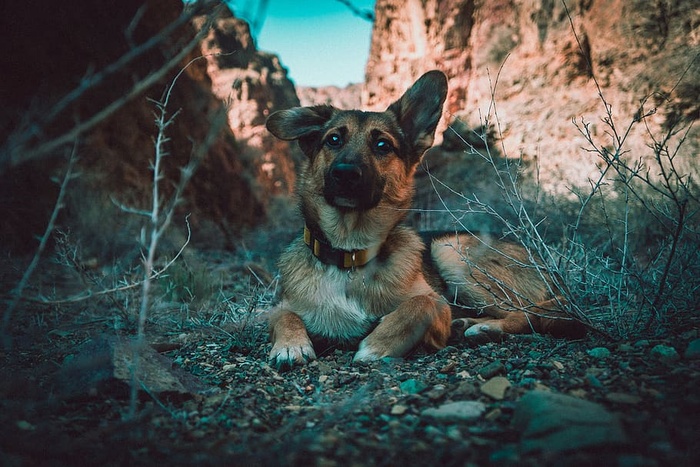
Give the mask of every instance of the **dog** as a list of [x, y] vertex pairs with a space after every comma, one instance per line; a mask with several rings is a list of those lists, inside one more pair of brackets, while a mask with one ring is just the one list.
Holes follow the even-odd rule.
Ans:
[[582, 327], [577, 321], [542, 317], [560, 309], [556, 286], [531, 265], [528, 253], [523, 247], [500, 240], [463, 234], [441, 235], [424, 242], [416, 232], [402, 224], [412, 203], [415, 171], [426, 150], [432, 146], [448, 88], [446, 75], [433, 69], [422, 76], [384, 112], [342, 110], [326, 105], [293, 108], [272, 113], [266, 121], [267, 129], [280, 140], [297, 141], [308, 162], [299, 175], [297, 192], [305, 225], [301, 234], [280, 257], [281, 302], [270, 311], [269, 322], [272, 345], [270, 360], [280, 369], [316, 359], [314, 343], [323, 341], [358, 348], [353, 360], [364, 361], [403, 356], [419, 344], [433, 350], [444, 348], [453, 330], [453, 313], [466, 328], [463, 335], [475, 341], [494, 339], [505, 333], [547, 332], [557, 335], [578, 337]]

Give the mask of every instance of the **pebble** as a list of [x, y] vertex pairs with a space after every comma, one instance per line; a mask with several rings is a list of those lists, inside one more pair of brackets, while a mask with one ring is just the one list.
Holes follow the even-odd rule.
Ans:
[[688, 345], [683, 355], [685, 359], [700, 359], [700, 338], [691, 341]]
[[623, 343], [619, 345], [618, 348], [621, 352], [630, 352], [634, 350], [634, 346], [628, 343]]
[[479, 375], [486, 379], [491, 378], [499, 374], [505, 373], [505, 367], [501, 361], [496, 360], [478, 370]]
[[428, 386], [424, 382], [414, 379], [409, 379], [399, 384], [400, 389], [403, 393], [410, 394], [417, 394], [425, 390]]
[[420, 414], [424, 417], [433, 419], [437, 421], [446, 422], [457, 422], [472, 421], [478, 419], [486, 411], [486, 405], [478, 401], [458, 401], [444, 404], [436, 408], [430, 408], [425, 410]]
[[606, 400], [617, 403], [633, 405], [641, 402], [641, 397], [629, 394], [616, 392], [612, 392], [607, 394], [606, 395]]
[[17, 429], [18, 428], [24, 431], [31, 431], [35, 430], [35, 426], [28, 422], [24, 420], [20, 420], [16, 422]]
[[453, 372], [457, 365], [455, 361], [450, 361], [439, 370], [440, 374], [444, 374]]
[[651, 349], [651, 356], [657, 359], [664, 364], [668, 364], [673, 363], [680, 360], [680, 356], [677, 351], [673, 347], [664, 345], [662, 344], [658, 344]]
[[445, 394], [447, 390], [446, 386], [441, 384], [437, 384], [432, 388], [428, 391], [427, 391], [425, 395], [430, 399], [435, 400], [440, 399]]
[[484, 418], [488, 421], [493, 421], [499, 418], [502, 414], [502, 410], [499, 408], [495, 408], [487, 413]]
[[496, 400], [503, 400], [506, 391], [511, 385], [510, 381], [506, 378], [502, 376], [497, 376], [490, 379], [482, 385], [480, 389], [482, 393]]
[[611, 355], [610, 350], [604, 347], [596, 347], [587, 351], [587, 354], [592, 357], [602, 359], [608, 358]]
[[601, 388], [604, 386], [603, 385], [599, 379], [594, 375], [589, 373], [585, 374], [585, 379], [589, 386], [597, 388]]

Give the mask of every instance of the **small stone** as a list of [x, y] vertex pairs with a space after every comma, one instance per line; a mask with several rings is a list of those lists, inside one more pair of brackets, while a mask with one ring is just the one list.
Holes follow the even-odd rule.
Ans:
[[603, 385], [599, 379], [593, 374], [587, 373], [585, 376], [585, 380], [588, 384], [589, 386], [597, 388], [601, 388], [604, 386]]
[[651, 349], [651, 356], [657, 359], [664, 364], [668, 364], [673, 363], [680, 360], [680, 356], [677, 351], [673, 347], [664, 345], [662, 344], [658, 344]]
[[460, 430], [458, 426], [454, 425], [447, 427], [446, 434], [446, 436], [450, 439], [454, 441], [461, 441], [465, 438], [464, 437]]
[[606, 399], [612, 402], [624, 404], [628, 404], [632, 405], [637, 404], [641, 402], [641, 398], [637, 396], [629, 394], [612, 392], [606, 395]]
[[630, 352], [634, 350], [634, 346], [628, 343], [623, 343], [619, 345], [618, 348], [621, 352]]
[[493, 377], [499, 374], [505, 373], [505, 367], [502, 362], [497, 360], [485, 366], [478, 370], [478, 374], [484, 378], [484, 379], [488, 379]]
[[458, 401], [442, 405], [437, 408], [430, 408], [425, 410], [420, 414], [424, 417], [431, 418], [437, 421], [446, 422], [459, 422], [472, 421], [478, 419], [486, 411], [486, 405], [478, 401]]
[[482, 393], [496, 400], [501, 400], [504, 398], [506, 390], [511, 386], [511, 384], [508, 379], [502, 376], [497, 376], [492, 378], [483, 384], [480, 389]]
[[433, 400], [436, 400], [442, 398], [446, 391], [446, 386], [441, 384], [437, 384], [439, 385], [436, 385], [428, 391], [427, 391], [425, 395], [429, 398]]
[[551, 391], [551, 388], [545, 384], [540, 382], [536, 382], [533, 389], [538, 390], [547, 391]]
[[503, 411], [499, 408], [495, 408], [487, 413], [484, 418], [488, 421], [493, 421], [497, 419], [501, 416], [502, 412]]
[[35, 430], [35, 426], [28, 422], [24, 420], [20, 420], [16, 422], [16, 424], [17, 428], [24, 431], [31, 431]]
[[520, 456], [517, 449], [517, 445], [507, 445], [500, 449], [499, 449], [491, 453], [489, 457], [489, 460], [492, 465], [518, 465], [522, 464]]
[[400, 389], [403, 393], [410, 394], [417, 394], [421, 392], [427, 388], [427, 385], [421, 381], [414, 379], [409, 379], [399, 384]]
[[456, 366], [457, 365], [455, 361], [450, 361], [439, 370], [440, 374], [445, 374], [453, 372]]
[[691, 341], [688, 345], [684, 353], [684, 359], [700, 359], [700, 338]]
[[408, 407], [404, 405], [400, 404], [397, 404], [392, 407], [390, 411], [391, 415], [403, 415], [408, 409]]
[[474, 382], [470, 381], [462, 381], [452, 393], [452, 397], [459, 396], [465, 399], [473, 399], [478, 398], [479, 392]]
[[604, 359], [609, 357], [611, 353], [610, 353], [609, 349], [608, 349], [604, 347], [597, 347], [591, 349], [587, 351], [587, 354], [593, 358]]

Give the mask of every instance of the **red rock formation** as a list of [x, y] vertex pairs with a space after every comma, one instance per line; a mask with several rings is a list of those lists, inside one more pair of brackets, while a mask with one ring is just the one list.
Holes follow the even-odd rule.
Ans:
[[[0, 167], [1, 234], [4, 248], [35, 246], [34, 236], [43, 230], [56, 197], [56, 185], [48, 180], [62, 173], [64, 146], [29, 162], [19, 163], [11, 154], [27, 154], [29, 150], [12, 151], [12, 142], [6, 138], [24, 128], [38, 128], [24, 149], [32, 149], [121, 98], [137, 82], [161, 67], [193, 38], [197, 30], [185, 22], [149, 52], [123, 66], [76, 101], [46, 125], [41, 125], [56, 102], [81, 83], [163, 30], [180, 15], [183, 7], [179, 0], [126, 0], [115, 3], [80, 1], [56, 7], [53, 2], [38, 0], [30, 2], [11, 2], [3, 6], [1, 25], [6, 45], [6, 69], [0, 91], [4, 109], [0, 115]], [[252, 64], [249, 74], [256, 70], [257, 88], [250, 90], [250, 80], [243, 79], [228, 114], [240, 114], [239, 141], [224, 123], [189, 186], [175, 223], [182, 225], [185, 214], [192, 213], [190, 221], [194, 227], [213, 222], [230, 234], [264, 219], [269, 198], [275, 192], [287, 193], [293, 181], [293, 164], [286, 159], [287, 149], [258, 135], [268, 109], [297, 98], [273, 56], [256, 53], [247, 34], [233, 34], [220, 22], [216, 33], [227, 40], [236, 40], [236, 54], [219, 59]], [[134, 244], [141, 219], [118, 209], [111, 199], [141, 209], [148, 209], [151, 190], [156, 106], [168, 84], [185, 64], [202, 53], [196, 46], [189, 56], [175, 65], [159, 80], [79, 138], [80, 176], [72, 182], [60, 228], [71, 229], [84, 248], [98, 251], [89, 252], [107, 255], [121, 243]], [[164, 160], [166, 179], [161, 185], [166, 197], [196, 146], [203, 143], [223, 105], [213, 92], [205, 60], [195, 60], [180, 76], [169, 100], [170, 115], [180, 111], [167, 131], [169, 156]], [[257, 140], [259, 145], [253, 150], [246, 148]], [[277, 154], [272, 162], [265, 159], [270, 154]], [[238, 23], [239, 32], [248, 30]], [[248, 42], [238, 52], [238, 44]]]
[[[251, 164], [260, 188], [259, 196], [264, 197], [280, 194], [289, 194], [293, 188], [295, 176], [292, 152], [288, 143], [279, 141], [267, 132], [264, 125], [268, 115], [274, 111], [300, 105], [293, 83], [287, 77], [287, 72], [276, 55], [256, 50], [248, 24], [227, 11], [220, 15], [202, 43], [202, 53], [207, 57], [207, 72], [212, 82], [213, 93], [224, 102], [227, 108], [229, 125], [240, 144], [243, 158]], [[199, 18], [195, 22], [199, 28], [207, 18]]]
[[360, 108], [362, 104], [361, 96], [363, 87], [363, 83], [351, 84], [343, 88], [335, 86], [315, 87], [298, 87], [297, 91], [301, 105], [306, 106], [325, 104], [334, 106], [341, 109], [353, 109]]
[[[508, 156], [539, 160], [543, 182], [564, 188], [562, 182], [585, 183], [587, 176], [595, 172], [592, 156], [579, 149], [586, 144], [571, 121], [582, 116], [594, 123], [592, 130], [601, 145], [611, 144], [600, 118], [607, 116], [593, 77], [597, 80], [621, 132], [631, 123], [642, 99], [650, 96], [645, 111], [663, 104], [663, 111], [647, 121], [652, 131], [658, 131], [673, 118], [698, 119], [700, 112], [697, 96], [700, 91], [700, 9], [694, 1], [663, 2], [571, 0], [567, 2], [569, 13], [560, 1], [517, 2], [512, 0], [378, 0], [370, 56], [366, 69], [366, 86], [363, 92], [363, 105], [382, 110], [421, 74], [431, 68], [438, 68], [449, 74], [450, 87], [442, 129], [457, 116], [471, 129], [486, 125], [496, 130]], [[644, 152], [649, 141], [646, 126], [637, 124], [628, 139], [627, 148], [633, 152]], [[688, 157], [698, 150], [697, 143], [685, 145]], [[695, 140], [700, 139], [697, 128], [691, 131]]]

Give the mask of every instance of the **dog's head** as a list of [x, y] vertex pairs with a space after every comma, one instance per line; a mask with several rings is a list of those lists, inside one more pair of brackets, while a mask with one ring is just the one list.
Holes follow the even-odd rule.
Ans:
[[374, 208], [384, 199], [391, 204], [403, 204], [412, 191], [400, 186], [407, 184], [423, 154], [433, 144], [435, 129], [440, 118], [447, 91], [447, 79], [441, 71], [430, 71], [419, 78], [406, 93], [383, 112], [366, 112], [355, 110], [340, 110], [330, 106], [298, 107], [273, 113], [267, 120], [267, 129], [277, 137], [284, 140], [297, 140], [303, 152], [308, 156], [310, 163], [304, 182], [310, 190], [323, 196], [327, 204], [343, 211], [364, 211]]

